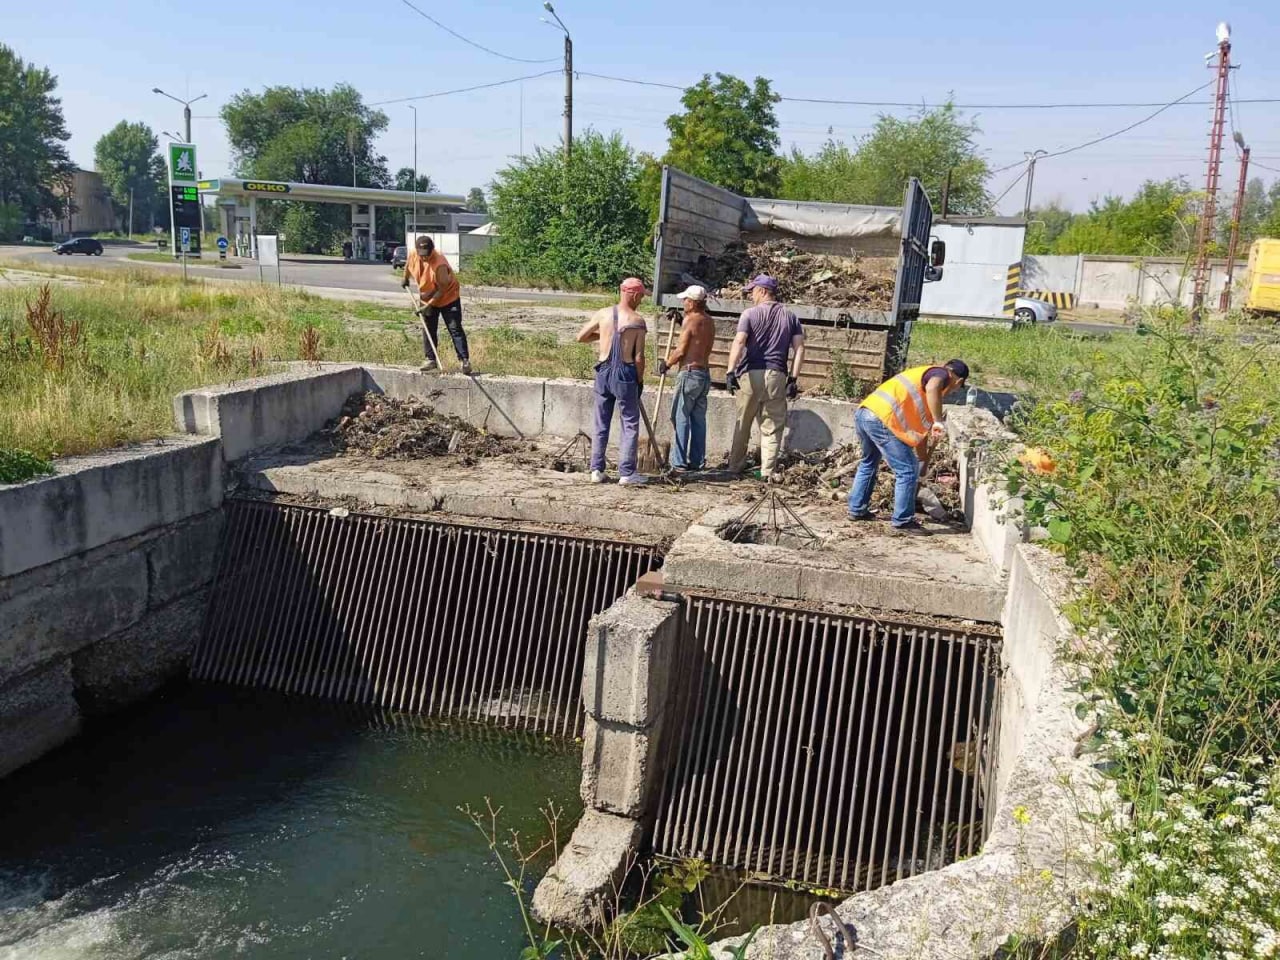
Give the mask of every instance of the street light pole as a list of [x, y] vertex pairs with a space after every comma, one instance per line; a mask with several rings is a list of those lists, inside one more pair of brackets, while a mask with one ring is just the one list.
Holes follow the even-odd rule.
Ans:
[[1025, 196], [1023, 220], [1029, 219], [1032, 201], [1034, 176], [1036, 161], [1041, 157], [1047, 155], [1047, 151], [1041, 150], [1023, 153], [1028, 162], [1028, 179]]
[[417, 191], [418, 183], [418, 173], [417, 169], [418, 161], [418, 118], [416, 106], [410, 104], [409, 109], [413, 111], [414, 119], [413, 178], [412, 188], [413, 192], [413, 219], [412, 223], [413, 243], [416, 244], [418, 209]]
[[207, 97], [207, 94], [202, 94], [190, 100], [184, 100], [168, 93], [157, 87], [154, 87], [152, 92], [166, 97], [184, 105], [184, 115], [185, 143], [191, 143], [191, 122], [192, 116], [190, 106], [191, 104]]
[[[543, 7], [553, 18], [564, 34], [564, 61], [565, 83], [564, 116], [564, 133], [563, 133], [566, 167], [571, 157], [573, 132], [573, 46], [569, 31], [557, 14], [550, 0], [544, 0]], [[548, 22], [543, 17], [543, 22]]]

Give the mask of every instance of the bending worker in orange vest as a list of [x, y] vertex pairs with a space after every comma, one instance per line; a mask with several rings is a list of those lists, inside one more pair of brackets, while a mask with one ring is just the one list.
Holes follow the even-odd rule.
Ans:
[[[406, 259], [402, 287], [408, 289], [411, 277], [417, 284], [421, 306], [418, 311], [425, 320], [424, 350], [427, 359], [421, 369], [425, 372], [436, 368], [433, 346], [438, 347], [438, 321], [443, 316], [463, 373], [469, 376], [472, 372], [466, 335], [462, 326], [462, 308], [459, 283], [446, 258], [435, 249], [433, 240], [429, 236], [417, 235], [413, 252]], [[429, 335], [431, 343], [426, 343]]]
[[912, 533], [928, 533], [915, 518], [916, 493], [920, 467], [930, 446], [944, 435], [943, 397], [964, 385], [969, 373], [967, 363], [954, 358], [939, 366], [920, 366], [906, 370], [882, 384], [862, 402], [855, 416], [855, 425], [863, 452], [848, 500], [850, 520], [876, 519], [869, 508], [880, 459], [887, 460], [896, 477], [892, 525], [895, 529]]

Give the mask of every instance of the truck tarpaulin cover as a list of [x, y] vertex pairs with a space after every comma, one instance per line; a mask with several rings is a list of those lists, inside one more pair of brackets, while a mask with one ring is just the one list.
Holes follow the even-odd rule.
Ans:
[[896, 238], [901, 236], [901, 212], [900, 208], [758, 199], [748, 198], [742, 229], [747, 233], [777, 233], [801, 237], [840, 239]]

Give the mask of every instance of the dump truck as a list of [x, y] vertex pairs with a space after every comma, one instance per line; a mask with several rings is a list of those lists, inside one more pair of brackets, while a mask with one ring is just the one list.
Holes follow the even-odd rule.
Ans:
[[[906, 366], [912, 327], [919, 313], [923, 283], [941, 278], [946, 245], [930, 236], [933, 208], [918, 178], [908, 180], [902, 208], [745, 198], [668, 165], [663, 167], [660, 206], [655, 238], [654, 297], [657, 306], [668, 309], [654, 336], [661, 352], [679, 321], [681, 303], [675, 295], [690, 283], [707, 284], [696, 273], [700, 258], [718, 256], [732, 243], [789, 240], [801, 251], [845, 257], [897, 257], [891, 305], [884, 309], [785, 302], [804, 326], [807, 350], [799, 381], [800, 389], [814, 394], [830, 391], [835, 374], [860, 381], [867, 390]], [[709, 286], [708, 310], [715, 320], [716, 336], [710, 367], [712, 383], [722, 384], [738, 317], [752, 303], [737, 299], [720, 299]]]
[[1247, 312], [1280, 318], [1280, 239], [1262, 238], [1252, 243], [1248, 263], [1247, 291], [1244, 308]]

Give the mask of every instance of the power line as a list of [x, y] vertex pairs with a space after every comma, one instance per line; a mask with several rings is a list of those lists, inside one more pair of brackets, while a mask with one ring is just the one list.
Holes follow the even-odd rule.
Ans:
[[1275, 168], [1251, 159], [1251, 165], [1258, 168], [1274, 173], [1280, 174], [1280, 168]]
[[488, 54], [510, 61], [535, 64], [557, 62], [560, 58], [531, 59], [511, 56], [489, 48], [466, 37], [442, 23], [416, 6], [409, 0], [400, 0], [403, 4], [413, 10], [440, 29], [461, 41]]
[[1026, 176], [1029, 169], [1029, 163], [1024, 169], [1008, 186], [1001, 194], [992, 201], [991, 208], [994, 211], [1000, 202], [1013, 188], [1020, 181]]
[[514, 78], [461, 88], [407, 97], [371, 102], [366, 106], [376, 106], [396, 104], [417, 100], [429, 99], [464, 93], [511, 84], [552, 75], [558, 75], [563, 72], [559, 69], [553, 69], [538, 73]]
[[[1168, 109], [1186, 101], [1189, 97], [1215, 82], [1211, 80], [1175, 100], [1160, 106], [1157, 110], [1141, 119], [1118, 130], [1071, 147], [1048, 153], [1040, 157], [1041, 160], [1062, 156], [1117, 137], [1136, 128], [1148, 122]], [[997, 174], [1013, 168], [1027, 162], [1023, 160], [1009, 164], [991, 171], [990, 174]]]
[[[1171, 104], [1163, 104], [1159, 102], [1087, 102], [1035, 103], [949, 103], [957, 109], [976, 110], [985, 109], [1067, 109], [1168, 107], [1172, 105], [1211, 105], [1213, 100], [1190, 101], [1183, 97]], [[923, 108], [928, 109], [946, 106], [946, 103], [848, 100], [842, 99], [780, 96], [780, 101], [829, 105], [906, 108], [911, 109]], [[687, 87], [676, 84], [581, 71], [577, 75], [627, 84], [683, 91]], [[1235, 101], [1239, 103], [1252, 103], [1269, 104], [1280, 103], [1280, 98], [1257, 98]]]

